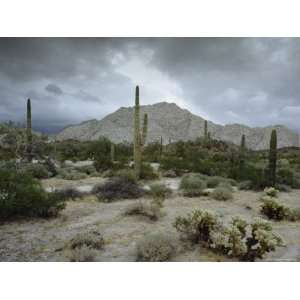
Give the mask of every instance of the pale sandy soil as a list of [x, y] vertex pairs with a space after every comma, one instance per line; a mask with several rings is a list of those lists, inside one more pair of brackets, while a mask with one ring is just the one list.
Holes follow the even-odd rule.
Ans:
[[[227, 223], [233, 216], [240, 216], [250, 221], [257, 217], [261, 217], [259, 210], [259, 193], [247, 191], [239, 191], [234, 193], [234, 200], [223, 202], [213, 200], [207, 197], [193, 198], [182, 197], [176, 193], [165, 201], [164, 215], [157, 223], [140, 216], [124, 216], [124, 210], [131, 204], [139, 200], [124, 200], [112, 203], [100, 203], [92, 196], [87, 197], [83, 200], [69, 201], [66, 208], [58, 218], [47, 220], [25, 220], [7, 223], [0, 225], [0, 261], [66, 261], [65, 253], [62, 249], [65, 243], [77, 233], [93, 229], [102, 233], [106, 242], [104, 250], [98, 250], [97, 261], [136, 261], [135, 245], [138, 240], [149, 233], [162, 232], [174, 238], [177, 248], [177, 253], [172, 261], [226, 261], [230, 259], [215, 254], [208, 250], [197, 247], [187, 250], [178, 239], [178, 235], [172, 224], [177, 216], [186, 214], [195, 209], [206, 209], [216, 213]], [[265, 261], [300, 261], [300, 222], [272, 222], [274, 231], [282, 236], [287, 245], [265, 256]], [[295, 190], [290, 193], [280, 193], [279, 198], [287, 205], [291, 207], [300, 207], [300, 190]], [[102, 178], [89, 178], [89, 179], [73, 182], [67, 181], [75, 186], [93, 184], [101, 182]], [[174, 187], [178, 184], [178, 179], [164, 179]], [[43, 183], [45, 187], [53, 185], [54, 181], [48, 180]], [[61, 180], [56, 180], [56, 185], [63, 187], [66, 183]]]

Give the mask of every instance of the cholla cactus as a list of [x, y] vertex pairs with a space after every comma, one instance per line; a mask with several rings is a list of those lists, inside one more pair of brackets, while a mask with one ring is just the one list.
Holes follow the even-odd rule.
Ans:
[[31, 102], [29, 98], [27, 101], [27, 129], [26, 131], [27, 143], [26, 147], [27, 157], [30, 162], [32, 161], [32, 128], [31, 111]]
[[246, 144], [245, 135], [243, 134], [241, 138], [241, 147], [240, 145], [241, 151], [244, 151], [246, 148]]
[[270, 142], [269, 159], [269, 166], [270, 178], [270, 182], [272, 185], [274, 187], [276, 183], [276, 175], [277, 157], [277, 133], [275, 129], [273, 130], [272, 130]]
[[144, 119], [142, 132], [141, 134], [140, 127], [140, 115], [139, 94], [139, 86], [136, 86], [135, 99], [134, 123], [134, 163], [135, 175], [137, 179], [139, 179], [141, 170], [142, 156], [142, 147], [145, 145], [147, 136], [148, 124], [148, 118], [147, 114], [144, 115]]

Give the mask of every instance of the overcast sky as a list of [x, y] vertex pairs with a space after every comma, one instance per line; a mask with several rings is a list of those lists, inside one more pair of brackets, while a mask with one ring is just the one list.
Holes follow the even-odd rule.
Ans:
[[26, 99], [30, 97], [32, 101], [33, 124], [35, 129], [51, 132], [56, 131], [65, 126], [94, 118], [99, 119], [123, 106], [131, 106], [134, 102], [134, 86], [140, 85], [141, 104], [150, 104], [163, 101], [174, 102], [192, 112], [219, 124], [242, 123], [251, 126], [265, 126], [273, 124], [283, 124], [300, 132], [300, 39], [282, 38], [113, 38], [7, 38], [0, 38], [0, 121], [12, 120], [24, 122], [25, 118]]

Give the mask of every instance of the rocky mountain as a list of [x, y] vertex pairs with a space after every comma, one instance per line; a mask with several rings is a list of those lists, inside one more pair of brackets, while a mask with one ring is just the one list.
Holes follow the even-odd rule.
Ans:
[[[187, 140], [191, 140], [204, 135], [204, 119], [191, 113], [187, 109], [182, 109], [174, 103], [161, 102], [156, 104], [141, 106], [141, 118], [145, 112], [148, 114], [148, 142], [158, 141], [162, 135], [164, 144], [170, 141]], [[101, 120], [90, 120], [77, 125], [68, 126], [55, 136], [57, 140], [73, 139], [82, 140], [95, 140], [102, 136], [106, 136], [114, 142], [120, 142], [125, 141], [132, 142], [133, 132], [133, 118], [134, 108], [130, 107], [126, 108], [122, 107], [115, 112], [106, 116]], [[299, 135], [295, 132], [281, 125], [272, 126], [260, 128], [261, 127], [252, 128], [239, 124], [219, 125], [212, 122], [208, 121], [208, 130], [213, 138], [232, 142], [239, 145], [240, 143], [242, 134], [245, 134], [247, 147], [255, 150], [266, 149], [269, 147], [270, 136], [272, 129], [276, 128], [278, 136], [278, 147], [299, 146]]]

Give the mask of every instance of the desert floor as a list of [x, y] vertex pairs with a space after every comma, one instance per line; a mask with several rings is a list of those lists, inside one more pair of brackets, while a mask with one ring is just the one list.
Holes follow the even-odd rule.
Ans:
[[[240, 216], [250, 221], [257, 217], [262, 217], [259, 212], [259, 201], [260, 193], [249, 191], [235, 191], [233, 200], [225, 202], [213, 200], [208, 197], [190, 198], [181, 197], [177, 190], [180, 178], [172, 179], [163, 178], [160, 182], [164, 182], [174, 190], [173, 196], [165, 200], [164, 215], [159, 221], [153, 221], [141, 216], [125, 216], [124, 212], [130, 204], [139, 201], [149, 201], [149, 199], [135, 200], [123, 200], [110, 203], [101, 203], [93, 196], [86, 196], [83, 200], [68, 201], [66, 208], [62, 211], [59, 217], [45, 220], [38, 219], [22, 220], [0, 224], [0, 261], [67, 261], [63, 247], [68, 240], [78, 233], [93, 229], [103, 234], [105, 241], [105, 248], [98, 251], [97, 261], [136, 261], [135, 245], [137, 241], [148, 233], [163, 232], [174, 238], [177, 246], [177, 253], [171, 261], [227, 261], [231, 259], [214, 254], [210, 251], [197, 246], [188, 249], [182, 246], [178, 234], [172, 224], [177, 216], [183, 216], [195, 209], [205, 209], [217, 213], [226, 224], [233, 216]], [[263, 261], [300, 261], [300, 222], [271, 222], [274, 231], [282, 237], [286, 245], [267, 255]], [[46, 188], [61, 187], [72, 185], [87, 192], [95, 184], [106, 180], [99, 178], [89, 178], [84, 180], [74, 181], [59, 180], [55, 179], [44, 180], [43, 184]], [[280, 193], [279, 199], [289, 207], [300, 207], [300, 190], [294, 190], [289, 193]]]

